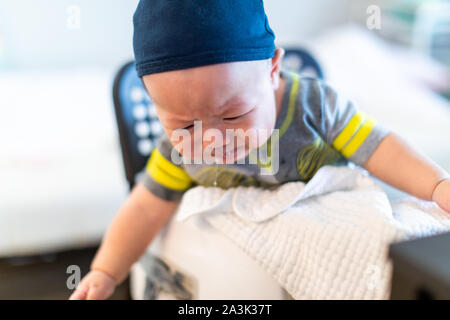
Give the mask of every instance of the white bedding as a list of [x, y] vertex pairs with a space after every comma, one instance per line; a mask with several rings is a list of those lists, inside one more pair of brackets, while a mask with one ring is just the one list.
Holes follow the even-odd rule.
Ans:
[[0, 257], [38, 254], [98, 244], [108, 225], [128, 193], [121, 157], [111, 98], [112, 71], [99, 69], [68, 70], [59, 71], [29, 70], [21, 72], [0, 73], [0, 253]]
[[309, 183], [296, 182], [288, 183], [273, 191], [241, 187], [229, 190], [199, 187], [189, 190], [184, 197], [175, 218], [180, 221], [187, 219], [200, 219], [208, 222], [251, 257], [291, 295], [296, 299], [389, 299], [391, 272], [391, 264], [387, 257], [389, 244], [398, 241], [433, 235], [450, 230], [450, 216], [433, 203], [410, 197], [391, 202], [381, 187], [362, 168], [354, 166], [344, 167], [325, 166], [320, 169]]

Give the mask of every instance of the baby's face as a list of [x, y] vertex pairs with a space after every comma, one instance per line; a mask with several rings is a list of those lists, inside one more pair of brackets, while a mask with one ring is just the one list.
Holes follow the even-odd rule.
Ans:
[[[194, 144], [200, 145], [204, 149], [215, 143], [212, 153], [218, 163], [224, 163], [231, 160], [235, 161], [247, 155], [250, 149], [261, 146], [271, 135], [275, 125], [276, 115], [276, 105], [274, 91], [278, 85], [278, 81], [274, 82], [271, 76], [272, 64], [270, 60], [224, 63], [159, 73], [144, 76], [143, 81], [156, 108], [157, 114], [164, 129], [175, 148], [186, 158], [186, 149], [190, 146], [189, 158], [194, 160]], [[189, 143], [180, 143], [180, 132], [183, 128], [185, 134], [189, 133], [191, 138]], [[240, 138], [231, 138], [230, 132]], [[222, 135], [222, 139], [216, 139], [218, 133]], [[214, 135], [208, 135], [208, 130]], [[198, 127], [201, 122], [201, 131]]]

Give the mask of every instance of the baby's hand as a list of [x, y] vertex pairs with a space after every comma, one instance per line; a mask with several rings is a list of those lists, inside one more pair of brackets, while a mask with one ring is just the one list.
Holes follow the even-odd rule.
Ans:
[[439, 183], [436, 187], [434, 191], [432, 196], [432, 200], [438, 204], [443, 210], [449, 213], [450, 213], [450, 178], [447, 178]]
[[115, 280], [109, 275], [102, 271], [98, 270], [92, 270], [84, 277], [70, 297], [69, 300], [102, 300], [106, 299], [111, 296], [115, 289], [116, 284]]

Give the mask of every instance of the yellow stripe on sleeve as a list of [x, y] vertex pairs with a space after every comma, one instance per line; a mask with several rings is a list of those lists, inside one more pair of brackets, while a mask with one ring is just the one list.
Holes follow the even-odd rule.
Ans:
[[351, 119], [344, 129], [341, 132], [335, 139], [332, 144], [335, 149], [339, 151], [343, 148], [355, 133], [364, 121], [365, 117], [364, 113], [360, 111], [358, 111]]
[[288, 109], [287, 114], [280, 128], [279, 134], [279, 138], [281, 138], [292, 123], [295, 110], [296, 97], [297, 97], [299, 90], [299, 77], [296, 73], [292, 72], [290, 72], [290, 73], [292, 77], [292, 82], [288, 103]]
[[354, 154], [362, 144], [370, 133], [375, 125], [376, 121], [374, 118], [370, 117], [364, 123], [353, 138], [345, 147], [341, 152], [344, 156], [348, 158]]
[[153, 179], [165, 187], [171, 189], [181, 191], [188, 189], [192, 182], [192, 180], [188, 174], [181, 168], [172, 163], [168, 160], [160, 153], [158, 149], [155, 149], [152, 153], [151, 157], [146, 166], [146, 170], [150, 175]]

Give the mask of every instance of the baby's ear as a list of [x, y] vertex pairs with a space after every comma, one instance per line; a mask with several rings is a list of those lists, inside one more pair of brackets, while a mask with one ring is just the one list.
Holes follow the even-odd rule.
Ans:
[[273, 65], [277, 64], [281, 66], [281, 63], [283, 59], [285, 54], [285, 50], [283, 48], [279, 47], [277, 47], [275, 51], [275, 54], [273, 58], [271, 58], [272, 62]]
[[274, 89], [278, 88], [279, 84], [280, 73], [281, 67], [281, 63], [285, 53], [285, 50], [282, 48], [277, 48], [275, 51], [274, 57], [273, 57], [269, 59], [268, 60], [270, 64], [270, 75]]
[[285, 53], [285, 49], [280, 47], [276, 47], [278, 48], [275, 50], [280, 50], [281, 58], [280, 57], [281, 61], [284, 57]]

